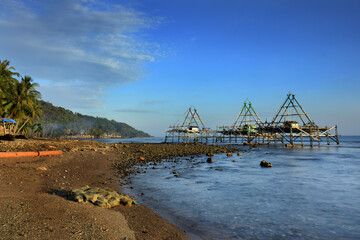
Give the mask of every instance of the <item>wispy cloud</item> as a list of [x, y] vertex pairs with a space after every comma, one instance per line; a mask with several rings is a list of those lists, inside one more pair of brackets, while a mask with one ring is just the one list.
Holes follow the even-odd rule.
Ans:
[[[86, 88], [97, 90], [96, 95], [101, 98], [97, 92], [101, 92], [107, 86], [113, 87], [124, 83], [138, 80], [142, 75], [141, 67], [143, 63], [154, 61], [160, 48], [156, 43], [148, 42], [139, 37], [143, 30], [155, 28], [162, 22], [162, 18], [150, 17], [141, 12], [119, 5], [106, 5], [96, 0], [72, 0], [52, 1], [40, 0], [36, 1], [2, 0], [0, 4], [0, 50], [2, 57], [10, 60], [21, 73], [28, 74], [34, 78], [42, 79], [62, 85], [63, 93], [66, 94], [65, 88], [72, 89], [76, 80], [76, 85], [83, 93], [76, 97], [84, 100], [92, 95], [95, 91], [82, 91]], [[45, 86], [42, 90], [51, 92], [51, 86]], [[75, 97], [67, 94], [68, 99]], [[44, 92], [44, 96], [48, 95]]]
[[44, 85], [40, 86], [39, 90], [43, 93], [43, 98], [53, 103], [56, 102], [61, 101], [61, 106], [67, 108], [75, 108], [79, 109], [84, 108], [97, 108], [101, 105], [103, 93], [101, 90], [87, 86], [84, 84], [68, 83], [70, 84], [60, 84]]

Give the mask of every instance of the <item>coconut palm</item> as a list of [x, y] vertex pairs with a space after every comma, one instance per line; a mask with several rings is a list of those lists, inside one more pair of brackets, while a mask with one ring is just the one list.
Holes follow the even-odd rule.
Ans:
[[14, 76], [20, 77], [20, 74], [16, 72], [14, 72], [15, 70], [15, 68], [11, 66], [10, 65], [10, 61], [6, 60], [1, 61], [0, 59], [0, 81], [3, 81], [10, 80], [8, 81], [15, 80]]
[[21, 82], [17, 81], [13, 84], [10, 84], [6, 95], [4, 99], [3, 107], [4, 113], [6, 117], [14, 119], [21, 124], [30, 123], [34, 121], [38, 117], [41, 112], [39, 106], [38, 101], [42, 95], [34, 88], [40, 85], [33, 83], [32, 77], [26, 76], [19, 81]]
[[2, 106], [4, 102], [4, 98], [5, 98], [8, 91], [11, 86], [17, 82], [17, 79], [13, 76], [20, 77], [20, 74], [16, 72], [14, 67], [10, 66], [10, 62], [7, 60], [0, 61], [0, 115], [1, 117], [4, 113]]

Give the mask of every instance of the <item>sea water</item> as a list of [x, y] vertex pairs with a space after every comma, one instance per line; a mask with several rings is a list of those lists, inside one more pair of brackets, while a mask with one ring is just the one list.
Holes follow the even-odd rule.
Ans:
[[137, 137], [135, 138], [114, 138], [96, 139], [82, 139], [80, 140], [91, 141], [96, 141], [106, 143], [160, 143], [164, 141], [164, 137]]
[[[213, 156], [214, 163], [206, 163], [206, 156], [177, 158], [153, 169], [152, 166], [147, 167], [147, 173], [131, 176], [131, 183], [125, 190], [140, 201], [187, 232], [192, 239], [360, 239], [360, 137], [340, 137], [341, 144], [328, 146], [296, 148], [272, 147], [261, 146], [254, 148], [239, 146], [240, 156], [227, 157], [225, 153]], [[262, 159], [274, 164], [272, 168], [263, 168], [258, 165]], [[178, 177], [174, 177], [174, 171], [178, 173]]]

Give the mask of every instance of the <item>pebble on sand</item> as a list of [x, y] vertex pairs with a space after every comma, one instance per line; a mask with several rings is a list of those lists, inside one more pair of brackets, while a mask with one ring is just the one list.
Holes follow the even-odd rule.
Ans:
[[39, 167], [37, 168], [36, 169], [36, 170], [41, 171], [47, 171], [47, 168], [45, 167]]

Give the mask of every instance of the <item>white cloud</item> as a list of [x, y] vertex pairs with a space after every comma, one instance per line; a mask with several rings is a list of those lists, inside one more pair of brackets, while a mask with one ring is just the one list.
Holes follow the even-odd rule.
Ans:
[[76, 83], [70, 84], [62, 84], [40, 85], [39, 90], [42, 94], [43, 98], [57, 105], [56, 102], [61, 101], [61, 107], [77, 109], [86, 108], [98, 108], [102, 102], [101, 98], [103, 94], [102, 90], [100, 88], [87, 86], [80, 83]]
[[[1, 0], [0, 5], [0, 47], [1, 57], [9, 60], [22, 74], [30, 75], [35, 79], [42, 79], [62, 85], [61, 89], [72, 88], [76, 79], [78, 89], [82, 94], [76, 96], [77, 100], [84, 99], [94, 93], [98, 99], [102, 97], [96, 92], [88, 91], [88, 95], [83, 89], [98, 89], [100, 93], [105, 87], [113, 87], [124, 83], [138, 80], [142, 75], [141, 67], [143, 63], [154, 61], [160, 47], [155, 43], [147, 42], [139, 37], [143, 31], [158, 26], [161, 22], [162, 18], [151, 18], [140, 12], [118, 5], [107, 5], [95, 0], [68, 0], [58, 1], [36, 0], [31, 1]], [[44, 98], [51, 93], [57, 95], [48, 85], [41, 88]], [[55, 101], [61, 103], [60, 98]]]

